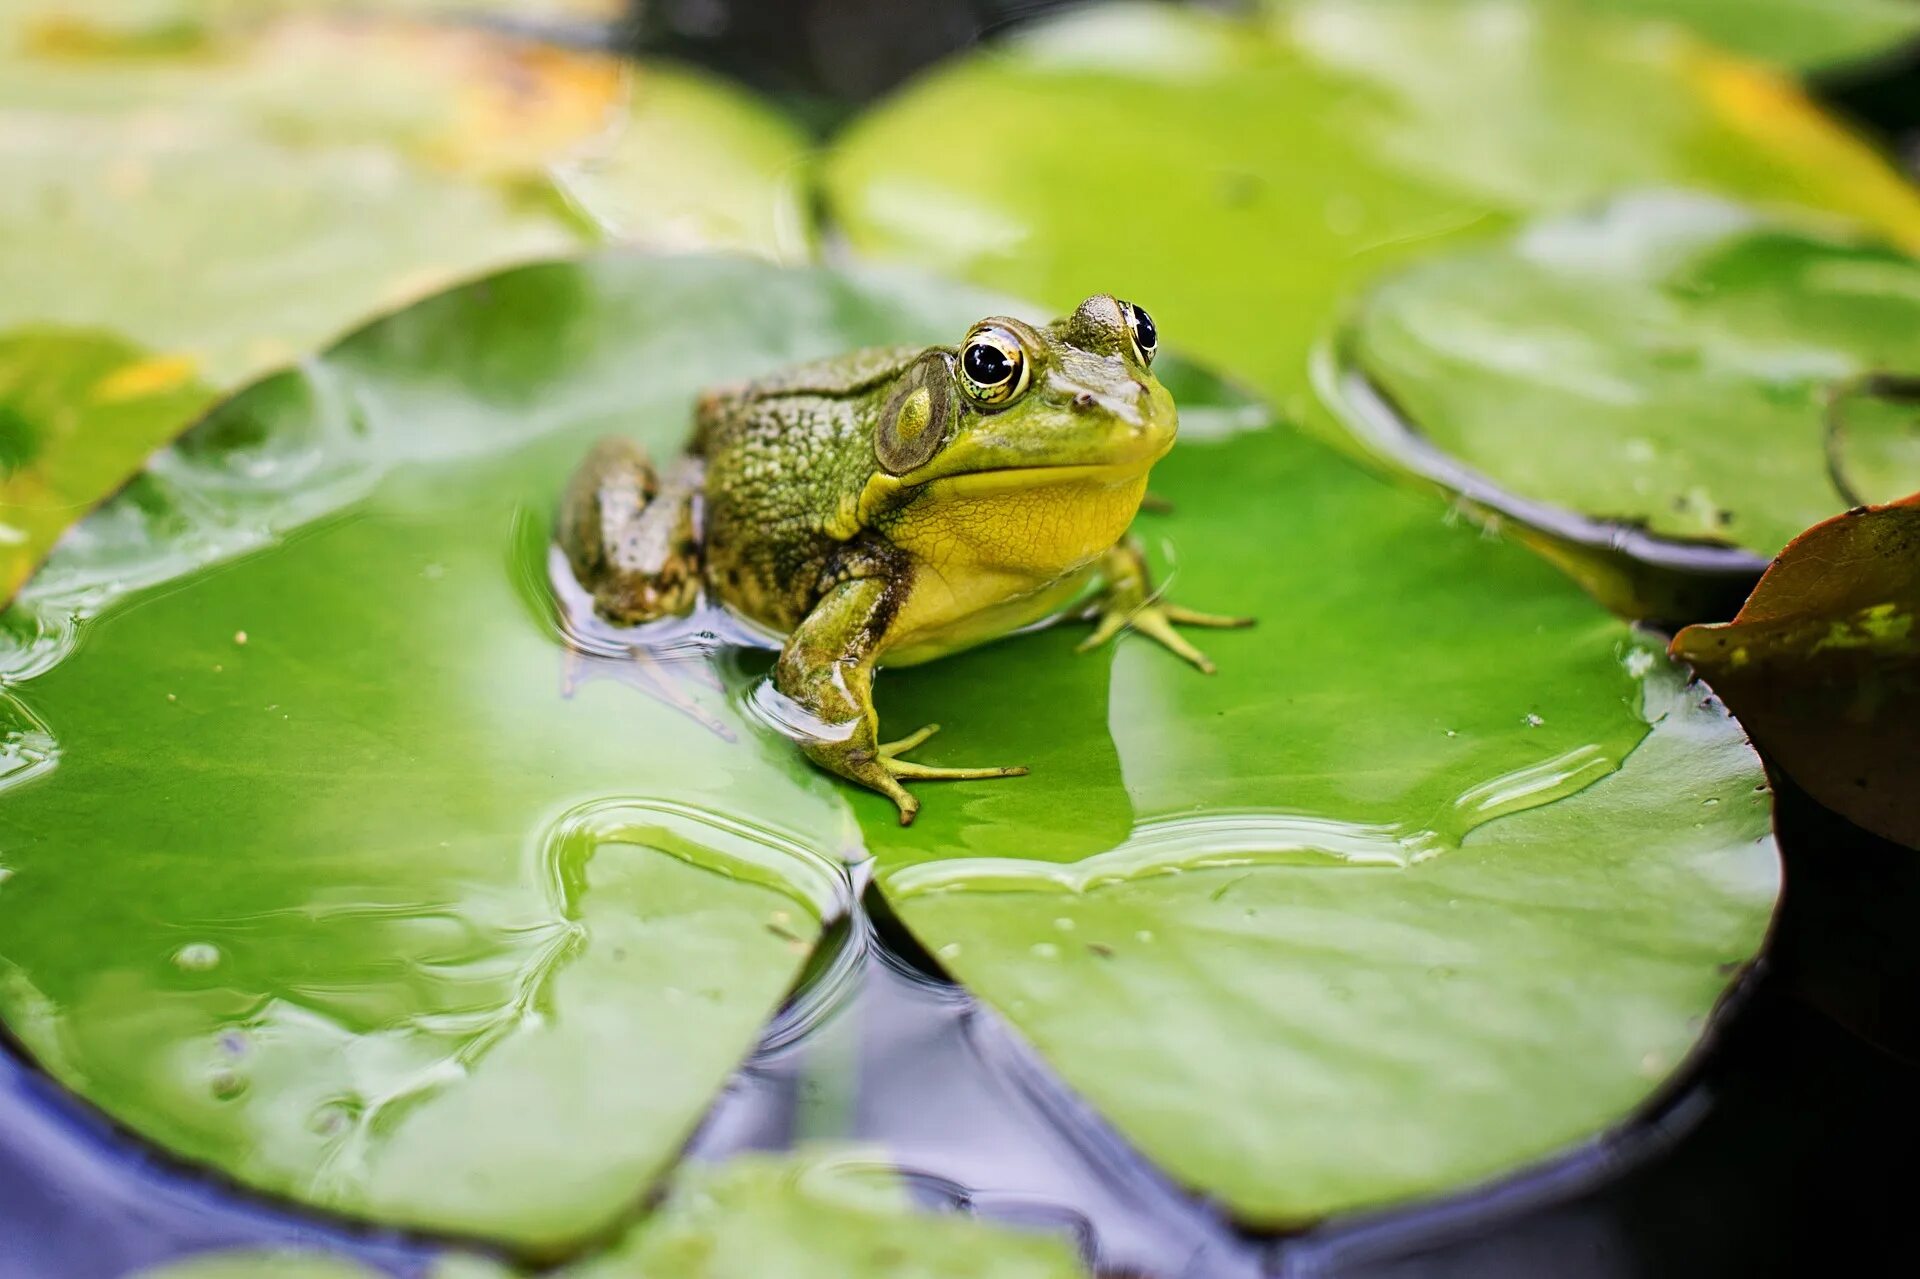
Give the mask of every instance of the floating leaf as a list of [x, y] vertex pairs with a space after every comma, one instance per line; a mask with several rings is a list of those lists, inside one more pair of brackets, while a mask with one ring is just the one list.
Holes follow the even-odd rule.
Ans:
[[1572, 0], [1575, 4], [1592, 10], [1681, 23], [1715, 43], [1749, 55], [1810, 71], [1867, 58], [1920, 40], [1920, 7], [1908, 0]]
[[[1170, 341], [1252, 381], [1291, 416], [1353, 448], [1357, 443], [1313, 404], [1312, 360], [1358, 287], [1390, 267], [1499, 230], [1520, 216], [1578, 209], [1625, 186], [1680, 186], [1861, 221], [1909, 250], [1920, 245], [1920, 193], [1774, 71], [1709, 49], [1676, 30], [1590, 20], [1563, 6], [1496, 0], [1413, 3], [1301, 0], [1253, 22], [1148, 4], [1092, 7], [1032, 28], [932, 75], [847, 131], [825, 169], [831, 213], [857, 250], [939, 266], [950, 273], [1066, 306], [1093, 291], [1112, 290], [1150, 307]], [[1020, 126], [993, 131], [990, 163], [954, 163], [952, 148], [925, 144], [980, 116], [981, 103]]]
[[566, 1271], [566, 1279], [760, 1279], [773, 1272], [785, 1279], [1073, 1279], [1086, 1273], [1066, 1243], [955, 1215], [914, 1210], [904, 1185], [886, 1167], [840, 1159], [745, 1156], [718, 1167], [687, 1170], [662, 1208], [605, 1256]]
[[[344, 1211], [555, 1251], [606, 1229], [665, 1167], [803, 964], [825, 915], [846, 905], [835, 854], [856, 843], [835, 783], [762, 734], [707, 669], [697, 631], [684, 650], [634, 658], [614, 639], [570, 654], [547, 582], [546, 535], [552, 498], [588, 441], [606, 430], [636, 431], [663, 453], [679, 446], [696, 389], [776, 364], [937, 328], [883, 293], [737, 263], [628, 259], [509, 273], [406, 312], [220, 408], [69, 542], [41, 580], [9, 673], [30, 675], [9, 726], [40, 762], [11, 774], [0, 906], [0, 1006], [17, 1038], [53, 1073], [130, 1126], [254, 1185]], [[108, 610], [116, 591], [170, 577], [167, 587]], [[67, 602], [109, 614], [93, 624], [62, 619]]]
[[1920, 488], [1920, 436], [1912, 403], [1888, 403], [1859, 380], [1882, 370], [1920, 371], [1920, 262], [1878, 245], [1794, 231], [1714, 199], [1664, 194], [1624, 198], [1591, 215], [1546, 220], [1492, 246], [1436, 259], [1395, 276], [1370, 292], [1342, 346], [1350, 422], [1376, 450], [1549, 538], [1602, 553], [1619, 549], [1634, 563], [1595, 574], [1595, 591], [1623, 612], [1684, 620], [1728, 615], [1770, 557], [1800, 530], [1857, 502]]
[[1029, 1038], [1056, 1070], [1155, 1163], [1253, 1225], [1281, 1228], [1499, 1177], [1614, 1125], [1674, 1076], [1730, 978], [1763, 941], [1778, 876], [1759, 768], [1726, 713], [1681, 684], [1647, 641], [1605, 618], [1525, 553], [1443, 525], [1436, 505], [1380, 486], [1310, 441], [1273, 429], [1182, 442], [1153, 478], [1176, 512], [1141, 528], [1177, 547], [1170, 587], [1179, 600], [1256, 614], [1259, 630], [1208, 638], [1221, 674], [1207, 680], [1140, 642], [1122, 647], [1110, 675], [1076, 688], [1068, 634], [981, 651], [891, 678], [880, 709], [896, 725], [940, 716], [939, 763], [985, 758], [1032, 764], [1029, 781], [928, 800], [915, 827], [900, 833], [881, 805], [858, 801], [886, 900], [932, 955]]
[[219, 409], [61, 547], [12, 631], [19, 728], [43, 759], [4, 795], [10, 832], [0, 893], [0, 1015], [49, 1070], [135, 1129], [257, 1185], [377, 1218], [487, 1234], [548, 1253], [604, 1228], [659, 1171], [803, 957], [842, 883], [819, 863], [868, 845], [895, 910], [1154, 1160], [1254, 1223], [1290, 1222], [1495, 1176], [1618, 1121], [1673, 1074], [1733, 971], [1759, 947], [1778, 884], [1758, 766], [1727, 718], [1684, 693], [1659, 652], [1527, 554], [1448, 523], [1438, 500], [1384, 486], [1191, 365], [1163, 358], [1186, 436], [1155, 477], [1175, 508], [1140, 525], [1180, 600], [1259, 615], [1261, 629], [1212, 636], [1213, 679], [1140, 642], [1076, 656], [1072, 628], [1021, 637], [882, 679], [887, 724], [945, 723], [928, 762], [1022, 761], [1031, 778], [929, 789], [918, 825], [902, 831], [885, 801], [813, 770], [747, 710], [762, 660], [707, 653], [733, 632], [705, 615], [643, 652], [586, 619], [548, 565], [547, 520], [564, 475], [594, 436], [620, 430], [669, 455], [698, 388], [798, 359], [883, 341], [950, 341], [999, 304], [946, 284], [782, 271], [745, 261], [612, 258], [505, 273], [408, 310]]
[[129, 465], [167, 441], [210, 402], [213, 394], [198, 378], [191, 357], [149, 353], [112, 338], [80, 332], [43, 330], [0, 333], [0, 581], [23, 581], [47, 546], [124, 479]]
[[813, 252], [810, 142], [795, 127], [770, 114], [763, 104], [712, 76], [662, 63], [647, 65], [635, 75], [624, 120], [610, 143], [590, 156], [560, 165], [555, 177], [582, 211], [616, 238], [640, 238], [650, 246], [666, 249], [738, 249], [793, 264], [808, 261]]
[[[810, 245], [794, 175], [807, 146], [789, 126], [736, 91], [685, 72], [627, 67], [608, 55], [558, 50], [487, 31], [369, 18], [296, 17], [188, 25], [166, 40], [103, 35], [68, 20], [17, 18], [0, 30], [0, 330], [71, 326], [134, 344], [162, 358], [187, 361], [209, 387], [221, 391], [311, 351], [350, 325], [499, 264], [565, 253], [606, 237], [678, 247], [726, 247], [798, 258]], [[190, 422], [187, 414], [112, 453], [92, 447], [84, 464], [97, 485], [78, 510], [118, 488], [152, 447]], [[9, 597], [61, 530], [44, 516], [7, 560], [0, 598]], [[677, 169], [662, 171], [645, 141], [661, 136], [663, 110], [672, 113]], [[0, 520], [19, 527], [10, 499], [0, 496]]]
[[[905, 1181], [889, 1166], [855, 1157], [814, 1152], [796, 1156], [745, 1155], [718, 1167], [692, 1167], [682, 1171], [665, 1201], [600, 1255], [550, 1272], [559, 1279], [764, 1279], [772, 1273], [784, 1279], [1077, 1279], [1086, 1273], [1065, 1242], [1008, 1229], [950, 1211], [934, 1212], [915, 1205]], [[315, 1254], [237, 1253], [212, 1254], [142, 1274], [143, 1279], [371, 1279], [373, 1273], [346, 1261]], [[515, 1272], [472, 1256], [448, 1253], [431, 1272], [432, 1279], [509, 1279]]]
[[1673, 653], [1694, 665], [1727, 701], [1768, 756], [1819, 801], [1875, 834], [1920, 849], [1920, 809], [1914, 804], [1915, 726], [1920, 717], [1920, 495], [1882, 506], [1858, 509], [1816, 525], [1785, 548], [1731, 624], [1688, 626], [1674, 640]]

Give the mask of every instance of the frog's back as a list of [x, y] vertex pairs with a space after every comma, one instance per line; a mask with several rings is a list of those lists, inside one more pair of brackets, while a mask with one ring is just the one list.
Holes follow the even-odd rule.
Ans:
[[783, 629], [793, 625], [813, 601], [818, 581], [839, 539], [833, 532], [849, 494], [857, 495], [872, 469], [871, 420], [890, 383], [924, 351], [925, 347], [888, 347], [866, 349], [776, 372], [750, 382], [708, 391], [700, 400], [691, 451], [706, 458], [706, 527], [709, 583], [722, 600], [760, 621]]

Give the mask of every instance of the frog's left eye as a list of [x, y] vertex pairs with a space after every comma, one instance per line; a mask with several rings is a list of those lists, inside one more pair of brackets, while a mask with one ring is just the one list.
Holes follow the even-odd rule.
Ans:
[[1012, 334], [998, 327], [984, 327], [971, 332], [963, 346], [960, 363], [963, 382], [970, 398], [985, 405], [1000, 406], [1011, 402], [1026, 390], [1029, 379], [1029, 368], [1024, 349]]
[[1157, 349], [1157, 327], [1147, 311], [1129, 302], [1122, 302], [1121, 305], [1136, 352], [1143, 364], [1151, 364]]

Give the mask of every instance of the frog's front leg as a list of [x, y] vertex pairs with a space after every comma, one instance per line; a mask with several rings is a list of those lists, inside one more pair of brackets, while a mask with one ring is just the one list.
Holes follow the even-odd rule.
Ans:
[[1207, 614], [1163, 601], [1153, 591], [1144, 556], [1137, 542], [1129, 536], [1105, 554], [1099, 570], [1103, 583], [1102, 592], [1087, 614], [1096, 623], [1093, 633], [1076, 648], [1083, 653], [1104, 643], [1126, 628], [1145, 634], [1207, 674], [1216, 672], [1213, 663], [1174, 629], [1177, 624], [1210, 628], [1238, 628], [1254, 625], [1254, 618]]
[[813, 722], [798, 730], [797, 739], [804, 753], [818, 765], [888, 796], [897, 805], [902, 826], [912, 823], [920, 804], [901, 784], [902, 780], [968, 780], [1018, 776], [1028, 772], [1025, 767], [939, 768], [900, 758], [938, 730], [933, 724], [897, 741], [880, 743], [872, 693], [873, 668], [897, 603], [889, 593], [897, 588], [883, 577], [849, 579], [833, 587], [788, 638], [775, 665], [774, 686], [805, 711]]

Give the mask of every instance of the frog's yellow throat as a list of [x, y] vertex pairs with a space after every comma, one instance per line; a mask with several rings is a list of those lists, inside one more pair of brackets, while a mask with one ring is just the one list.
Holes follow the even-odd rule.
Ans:
[[920, 563], [949, 578], [967, 573], [1033, 579], [1035, 584], [1067, 574], [1098, 557], [1120, 540], [1137, 512], [1144, 493], [1151, 461], [1143, 460], [1121, 464], [1048, 466], [965, 473], [928, 482], [917, 495], [880, 520], [890, 542]]

